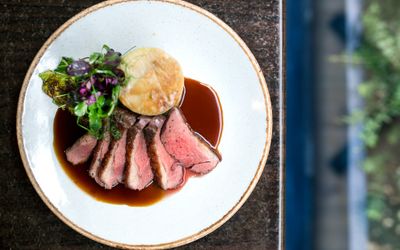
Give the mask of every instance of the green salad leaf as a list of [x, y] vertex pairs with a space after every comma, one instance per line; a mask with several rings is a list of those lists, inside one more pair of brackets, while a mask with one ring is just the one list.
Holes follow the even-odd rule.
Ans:
[[76, 60], [70, 57], [62, 57], [57, 67], [53, 70], [48, 70], [41, 73], [39, 75], [43, 82], [42, 89], [48, 96], [52, 98], [54, 103], [61, 108], [68, 110], [77, 117], [77, 124], [94, 136], [101, 138], [106, 128], [112, 130], [111, 134], [116, 137], [120, 136], [117, 126], [104, 126], [109, 123], [110, 118], [119, 102], [118, 99], [121, 89], [121, 85], [126, 81], [124, 72], [118, 68], [121, 60], [121, 53], [115, 51], [108, 46], [104, 45], [101, 52], [94, 52], [90, 56]]

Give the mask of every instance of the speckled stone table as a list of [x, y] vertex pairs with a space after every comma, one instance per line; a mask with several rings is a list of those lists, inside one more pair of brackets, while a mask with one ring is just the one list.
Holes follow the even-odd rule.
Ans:
[[[100, 2], [92, 0], [18, 0], [8, 1], [0, 0], [0, 77], [0, 158], [1, 162], [0, 181], [0, 249], [107, 249], [110, 248], [90, 240], [74, 231], [57, 219], [41, 200], [30, 183], [20, 159], [15, 132], [17, 102], [20, 89], [26, 72], [33, 58], [46, 39], [62, 24], [75, 14], [87, 7]], [[282, 53], [282, 9], [280, 0], [191, 0], [191, 2], [208, 10], [230, 25], [244, 40], [255, 55], [265, 75], [273, 105], [273, 136], [270, 154], [263, 174], [254, 191], [242, 208], [224, 225], [204, 238], [180, 248], [188, 249], [283, 249], [283, 221], [282, 217], [283, 169], [283, 120], [284, 87]]]

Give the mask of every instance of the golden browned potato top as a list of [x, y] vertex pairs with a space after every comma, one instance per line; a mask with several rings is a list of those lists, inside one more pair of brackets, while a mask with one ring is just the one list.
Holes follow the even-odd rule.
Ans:
[[179, 63], [172, 57], [162, 50], [157, 48], [140, 48], [129, 52], [122, 57], [120, 68], [124, 71], [128, 81], [126, 86], [122, 90], [119, 98], [122, 103], [133, 112], [145, 115], [156, 115], [164, 113], [174, 106], [178, 105], [182, 95], [184, 84], [184, 77]]

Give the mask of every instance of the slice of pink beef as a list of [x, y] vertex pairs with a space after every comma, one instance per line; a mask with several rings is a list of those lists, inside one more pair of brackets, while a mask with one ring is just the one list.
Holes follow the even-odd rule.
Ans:
[[183, 166], [166, 151], [160, 139], [160, 131], [162, 127], [166, 117], [160, 116], [155, 116], [151, 121], [144, 130], [145, 139], [147, 144], [147, 150], [150, 157], [151, 166], [153, 169], [155, 174], [155, 178], [159, 186], [165, 190], [172, 189], [176, 188], [183, 183], [184, 177], [184, 170]]
[[71, 147], [66, 150], [66, 157], [69, 162], [75, 165], [83, 163], [87, 161], [91, 155], [91, 154], [97, 143], [97, 139], [93, 136], [88, 133], [78, 139]]
[[114, 120], [121, 134], [121, 138], [117, 140], [112, 138], [108, 151], [104, 157], [102, 164], [98, 172], [98, 179], [99, 183], [103, 185], [105, 189], [110, 189], [117, 185], [118, 183], [122, 183], [126, 160], [126, 146], [127, 132], [130, 127], [134, 125], [136, 118], [135, 114], [129, 111], [123, 109], [117, 108], [114, 115]]
[[112, 140], [110, 144], [109, 149], [105, 156], [98, 174], [98, 179], [100, 183], [105, 189], [110, 189], [117, 185], [118, 183], [122, 182], [125, 163], [126, 145], [127, 130], [123, 129], [121, 138], [118, 140]]
[[124, 180], [125, 186], [131, 189], [137, 190], [141, 190], [147, 187], [153, 181], [154, 175], [152, 169], [150, 165], [150, 159], [147, 152], [146, 142], [144, 136], [142, 129], [151, 121], [151, 117], [141, 116], [138, 120], [135, 125], [131, 127], [128, 131], [126, 149], [127, 147], [126, 160], [126, 167]]
[[202, 137], [193, 131], [187, 122], [183, 114], [179, 108], [172, 108], [168, 115], [161, 133], [161, 140], [167, 152], [180, 162], [182, 163], [185, 168], [188, 168], [192, 171], [199, 174], [206, 174], [216, 167], [216, 165], [220, 162], [221, 158], [218, 152]]
[[99, 141], [98, 142], [93, 154], [92, 160], [89, 171], [89, 175], [93, 178], [95, 179], [98, 184], [103, 185], [98, 176], [99, 171], [101, 167], [102, 162], [109, 148], [110, 143], [111, 139], [111, 135], [110, 135], [109, 131], [106, 131], [103, 138]]

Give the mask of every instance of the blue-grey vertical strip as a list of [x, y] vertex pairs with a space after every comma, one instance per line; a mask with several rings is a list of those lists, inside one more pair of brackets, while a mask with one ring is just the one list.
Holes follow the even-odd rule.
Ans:
[[[348, 172], [348, 205], [349, 227], [349, 250], [362, 250], [367, 249], [367, 228], [366, 205], [366, 177], [362, 167], [365, 154], [364, 146], [359, 136], [362, 129], [362, 123], [349, 126], [348, 134], [349, 149], [348, 160], [349, 165]], [[347, 0], [346, 4], [347, 30], [347, 52], [350, 56], [359, 45], [360, 37], [362, 30], [361, 18], [362, 8], [362, 0]], [[348, 112], [350, 113], [358, 109], [362, 108], [362, 100], [358, 93], [357, 88], [363, 79], [361, 67], [356, 65], [348, 64], [346, 72], [348, 100], [347, 101]]]
[[314, 94], [312, 52], [313, 48], [312, 29], [312, 0], [286, 0], [287, 17], [286, 28], [287, 56], [286, 67], [287, 71], [286, 100], [286, 188], [286, 243], [286, 250], [307, 250], [312, 249], [312, 240], [314, 206], [313, 195], [314, 169], [313, 153], [314, 133], [314, 114], [313, 110], [314, 104]]
[[279, 187], [280, 192], [279, 199], [279, 235], [278, 250], [285, 250], [285, 223], [286, 219], [285, 212], [285, 153], [286, 151], [284, 147], [286, 139], [286, 130], [285, 119], [286, 115], [285, 111], [286, 81], [286, 37], [285, 33], [286, 23], [286, 0], [280, 0], [279, 5], [280, 22], [279, 29], [279, 56], [279, 91], [280, 95], [279, 102], [279, 121], [280, 125], [279, 129], [280, 133], [279, 135], [280, 139], [280, 169], [279, 178], [280, 176]]

